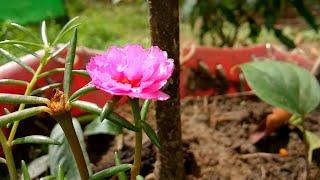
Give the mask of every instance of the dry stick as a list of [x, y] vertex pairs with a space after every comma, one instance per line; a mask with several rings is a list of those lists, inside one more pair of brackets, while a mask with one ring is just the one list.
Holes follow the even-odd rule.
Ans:
[[168, 57], [174, 59], [175, 68], [168, 86], [164, 90], [170, 97], [170, 99], [166, 101], [160, 101], [156, 103], [157, 132], [162, 147], [157, 154], [157, 161], [155, 167], [155, 175], [156, 179], [175, 180], [180, 180], [184, 179], [183, 153], [182, 149], [181, 128], [180, 109], [179, 86], [179, 74], [180, 70], [179, 55], [179, 1], [175, 0], [149, 0], [151, 18], [150, 19], [150, 23], [152, 42], [153, 45], [157, 45], [168, 53]]

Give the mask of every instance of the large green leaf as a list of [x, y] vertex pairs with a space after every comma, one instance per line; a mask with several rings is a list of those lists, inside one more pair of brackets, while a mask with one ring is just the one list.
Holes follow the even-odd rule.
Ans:
[[122, 128], [119, 126], [106, 119], [101, 122], [100, 119], [100, 117], [96, 117], [92, 122], [87, 125], [84, 131], [84, 134], [87, 135], [105, 134], [116, 135], [121, 133], [122, 132]]
[[[57, 171], [57, 169], [60, 165], [63, 170], [64, 170], [65, 178], [68, 179], [81, 179], [78, 171], [76, 163], [69, 145], [60, 126], [57, 124], [53, 129], [50, 136], [53, 139], [62, 143], [61, 145], [57, 146], [50, 145], [49, 148], [49, 163], [50, 171], [52, 175], [57, 176], [58, 169]], [[78, 121], [77, 120], [73, 120], [73, 124], [78, 138], [82, 148], [83, 153], [85, 157], [87, 163], [87, 167], [90, 167], [88, 155], [86, 151], [85, 146], [83, 134], [81, 127]]]
[[283, 108], [291, 113], [302, 116], [310, 112], [319, 104], [320, 98], [320, 88], [318, 83], [315, 77], [311, 73], [306, 70], [295, 65], [290, 63], [269, 60], [260, 61], [252, 62], [241, 65], [242, 70], [250, 86], [259, 98], [272, 105]]

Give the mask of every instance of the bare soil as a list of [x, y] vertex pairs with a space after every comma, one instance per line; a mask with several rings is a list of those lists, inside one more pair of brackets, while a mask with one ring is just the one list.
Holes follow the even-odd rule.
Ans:
[[[252, 144], [249, 140], [249, 136], [263, 119], [271, 112], [271, 107], [251, 95], [235, 96], [226, 95], [222, 96], [197, 98], [190, 98], [182, 101], [182, 125], [185, 156], [185, 161], [186, 179], [221, 180], [272, 180], [276, 179], [291, 180], [317, 179], [316, 176], [318, 169], [315, 162], [308, 165], [305, 156], [305, 147], [300, 132], [288, 126], [283, 128], [257, 144]], [[120, 155], [123, 162], [132, 162], [133, 144], [134, 134], [125, 130], [123, 138], [117, 138], [111, 142], [107, 152], [100, 158], [96, 158], [95, 170], [97, 171], [113, 165], [113, 152], [120, 148]], [[144, 136], [143, 166], [141, 174], [149, 179], [153, 179], [153, 173], [156, 149]], [[317, 111], [306, 118], [307, 129], [320, 135], [320, 111]], [[119, 113], [127, 117], [131, 117], [130, 106], [124, 106], [117, 110]], [[288, 152], [288, 156], [282, 158], [278, 153], [280, 148], [286, 148]], [[154, 126], [154, 111], [149, 112], [149, 122]], [[319, 155], [313, 158], [318, 159]]]

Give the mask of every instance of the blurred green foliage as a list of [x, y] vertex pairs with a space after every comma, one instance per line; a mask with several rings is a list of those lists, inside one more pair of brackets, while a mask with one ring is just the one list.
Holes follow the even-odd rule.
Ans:
[[296, 13], [295, 16], [301, 16], [310, 27], [316, 31], [318, 31], [318, 25], [314, 17], [308, 7], [312, 5], [312, 7], [319, 6], [319, 2], [309, 1], [309, 6], [306, 6], [305, 1], [301, 0], [222, 0], [184, 0], [183, 11], [185, 19], [188, 19], [193, 29], [199, 29], [199, 40], [201, 44], [205, 44], [205, 36], [209, 36], [211, 39], [211, 45], [223, 47], [224, 46], [233, 47], [239, 36], [241, 27], [245, 26], [249, 31], [247, 34], [247, 38], [251, 38], [252, 42], [256, 42], [261, 32], [264, 28], [273, 33], [276, 38], [290, 49], [295, 47], [293, 40], [286, 35], [281, 27], [277, 24], [280, 18], [286, 15], [287, 11], [290, 10], [295, 9]]
[[[74, 4], [71, 14], [80, 16], [79, 21], [81, 24], [79, 28], [78, 39], [79, 45], [101, 50], [105, 50], [109, 45], [123, 45], [129, 43], [138, 43], [146, 46], [150, 45], [149, 31], [148, 4], [145, 2], [129, 2], [113, 4], [102, 1], [91, 1], [86, 4], [85, 8], [83, 8], [83, 4]], [[0, 32], [0, 40], [11, 39], [15, 39], [27, 41], [32, 41], [31, 37], [14, 28], [9, 25], [9, 22], [6, 22], [1, 25]], [[47, 20], [47, 27], [48, 38], [52, 40], [61, 28], [63, 23], [62, 23], [57, 20]], [[40, 32], [40, 24], [30, 24], [26, 26], [31, 32], [39, 34]], [[5, 48], [13, 54], [19, 57], [24, 55], [17, 49], [11, 46], [6, 46]], [[7, 62], [4, 57], [0, 57], [0, 64]], [[66, 38], [64, 42], [68, 42]]]

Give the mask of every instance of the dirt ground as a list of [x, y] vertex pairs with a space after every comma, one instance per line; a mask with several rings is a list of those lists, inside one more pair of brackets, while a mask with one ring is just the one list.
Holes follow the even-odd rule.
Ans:
[[[276, 179], [291, 180], [315, 179], [318, 170], [315, 162], [307, 166], [305, 156], [305, 147], [302, 141], [301, 134], [296, 130], [289, 127], [284, 127], [274, 134], [255, 145], [250, 142], [248, 137], [271, 110], [270, 106], [258, 100], [255, 96], [249, 95], [235, 97], [223, 96], [196, 98], [189, 98], [182, 101], [182, 124], [185, 159], [186, 179], [221, 180], [263, 180], [267, 179], [272, 180]], [[118, 138], [113, 141], [107, 152], [100, 158], [96, 158], [95, 170], [97, 171], [113, 165], [113, 153], [117, 148], [121, 148], [120, 155], [123, 162], [132, 162], [133, 133], [125, 131], [123, 138]], [[145, 179], [153, 179], [153, 164], [155, 160], [156, 149], [144, 136], [143, 166], [141, 174], [147, 177]], [[307, 129], [320, 134], [320, 112], [315, 112], [306, 118]], [[119, 113], [127, 117], [130, 115], [130, 106], [124, 106], [117, 110]], [[282, 157], [278, 154], [280, 148], [286, 148], [288, 152], [288, 157]], [[154, 125], [154, 111], [149, 112], [149, 122]], [[121, 147], [121, 141], [124, 145]]]

